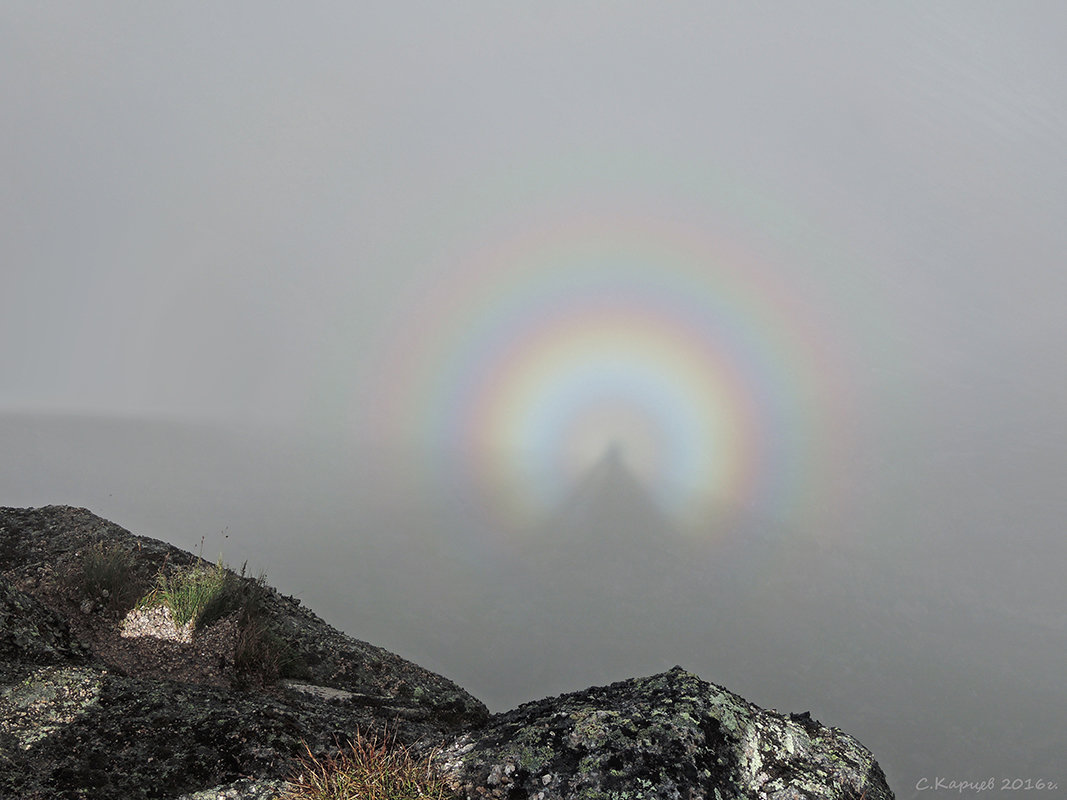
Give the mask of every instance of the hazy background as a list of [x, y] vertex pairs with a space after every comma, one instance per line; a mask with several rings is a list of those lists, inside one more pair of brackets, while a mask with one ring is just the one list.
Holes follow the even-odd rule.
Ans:
[[853, 733], [876, 753], [899, 797], [913, 797], [918, 779], [1042, 778], [1064, 785], [1067, 517], [1067, 352], [1063, 311], [1067, 241], [1067, 9], [1060, 2], [882, 4], [357, 4], [4, 4], [0, 17], [0, 504], [80, 504], [137, 532], [249, 564], [342, 629], [447, 674], [498, 711], [540, 696], [682, 665], [763, 705], [804, 711]]

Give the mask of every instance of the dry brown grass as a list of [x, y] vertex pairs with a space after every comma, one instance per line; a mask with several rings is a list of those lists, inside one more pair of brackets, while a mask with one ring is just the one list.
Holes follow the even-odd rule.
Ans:
[[445, 800], [453, 796], [444, 783], [433, 771], [429, 758], [417, 759], [404, 747], [388, 736], [368, 737], [357, 731], [356, 738], [335, 756], [317, 757], [307, 748], [307, 755], [300, 760], [299, 774], [290, 780], [285, 800], [404, 800]]
[[83, 551], [80, 563], [72, 575], [72, 586], [78, 599], [101, 600], [110, 612], [122, 615], [132, 607], [143, 588], [137, 577], [134, 558], [131, 552], [120, 545], [99, 542]]

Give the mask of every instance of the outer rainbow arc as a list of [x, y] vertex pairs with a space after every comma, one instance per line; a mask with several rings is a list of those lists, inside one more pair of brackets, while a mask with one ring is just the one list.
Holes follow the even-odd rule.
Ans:
[[[497, 513], [503, 527], [545, 512], [566, 493], [571, 482], [614, 441], [637, 438], [635, 469], [665, 506], [682, 515], [714, 503], [788, 509], [807, 491], [806, 473], [814, 472], [809, 443], [824, 436], [827, 428], [815, 410], [821, 401], [838, 398], [838, 378], [825, 357], [826, 338], [784, 287], [765, 280], [769, 270], [736, 247], [664, 220], [618, 219], [563, 221], [554, 229], [529, 232], [510, 242], [485, 248], [462, 264], [452, 279], [425, 293], [425, 303], [405, 317], [418, 322], [388, 355], [391, 389], [370, 412], [392, 438], [437, 449], [430, 471], [455, 477], [476, 492], [493, 493], [502, 482], [513, 487]], [[508, 455], [517, 476], [532, 475], [529, 485], [500, 476], [501, 454]], [[621, 428], [612, 435], [609, 423], [591, 433], [597, 419], [614, 419]]]

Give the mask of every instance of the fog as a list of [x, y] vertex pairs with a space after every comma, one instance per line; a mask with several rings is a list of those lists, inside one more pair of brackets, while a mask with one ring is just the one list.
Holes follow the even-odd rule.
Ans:
[[854, 734], [876, 754], [899, 798], [916, 797], [921, 778], [1059, 780], [1067, 718], [1065, 601], [1067, 445], [1066, 271], [1067, 135], [1067, 12], [1057, 3], [678, 5], [588, 3], [517, 6], [182, 4], [9, 5], [0, 10], [0, 254], [0, 505], [81, 505], [134, 531], [254, 569], [338, 627], [451, 677], [498, 712], [529, 699], [681, 665], [762, 705], [804, 711]]
[[[130, 529], [257, 572], [351, 635], [393, 650], [460, 683], [498, 712], [541, 697], [681, 665], [766, 707], [811, 712], [825, 723], [842, 727], [873, 749], [899, 796], [912, 797], [921, 778], [1004, 775], [1058, 777], [1067, 712], [1060, 669], [1067, 651], [1062, 584], [1063, 544], [1006, 535], [1002, 546], [968, 543], [965, 535], [930, 530], [931, 519], [959, 519], [952, 506], [964, 488], [958, 474], [919, 487], [901, 482], [893, 496], [902, 506], [925, 505], [927, 510], [868, 521], [878, 538], [831, 541], [734, 510], [708, 521], [704, 539], [673, 524], [616, 451], [608, 451], [539, 526], [489, 530], [477, 499], [411, 479], [415, 459], [340, 443], [291, 439], [261, 432], [113, 419], [14, 416], [0, 423], [6, 454], [0, 474], [7, 504], [80, 504]], [[1004, 493], [995, 520], [1023, 516], [1033, 499]]]

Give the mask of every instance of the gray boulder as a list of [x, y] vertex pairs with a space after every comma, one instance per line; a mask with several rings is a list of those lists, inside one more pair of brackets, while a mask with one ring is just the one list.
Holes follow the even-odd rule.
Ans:
[[676, 667], [667, 672], [530, 703], [492, 718], [487, 726], [459, 737], [435, 758], [452, 787], [467, 798], [530, 798], [537, 800], [647, 798], [729, 800], [797, 800], [836, 799], [892, 800], [893, 794], [873, 756], [858, 741], [838, 729], [826, 727], [806, 714], [786, 715], [759, 708], [735, 694]]

